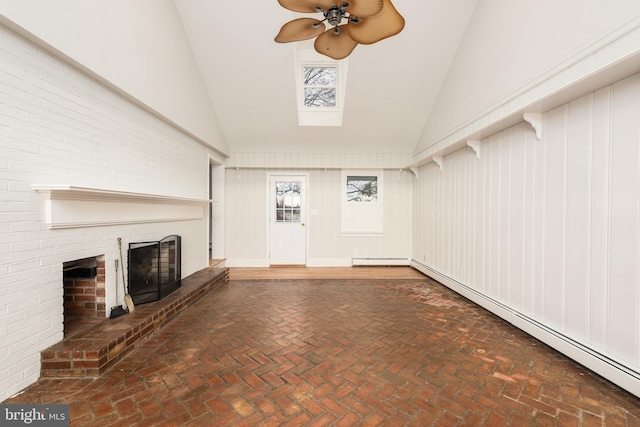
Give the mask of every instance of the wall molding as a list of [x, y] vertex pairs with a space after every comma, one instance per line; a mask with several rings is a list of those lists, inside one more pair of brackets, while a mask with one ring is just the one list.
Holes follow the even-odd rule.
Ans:
[[294, 153], [272, 152], [232, 152], [225, 163], [226, 168], [233, 169], [237, 168], [293, 169], [346, 169], [350, 168], [385, 169], [401, 169], [411, 162], [412, 157], [411, 153]]

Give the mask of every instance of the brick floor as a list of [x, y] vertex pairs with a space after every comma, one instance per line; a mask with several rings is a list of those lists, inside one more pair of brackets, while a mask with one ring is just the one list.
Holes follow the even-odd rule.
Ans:
[[429, 426], [640, 426], [640, 400], [431, 280], [427, 279], [335, 280], [232, 280], [211, 292], [98, 378], [44, 379], [4, 403], [70, 403], [72, 425], [97, 426]]

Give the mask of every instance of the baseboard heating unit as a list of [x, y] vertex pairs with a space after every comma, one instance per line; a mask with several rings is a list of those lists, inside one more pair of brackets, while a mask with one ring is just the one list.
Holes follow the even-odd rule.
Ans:
[[352, 266], [410, 266], [411, 262], [410, 258], [352, 258]]
[[569, 337], [487, 296], [454, 279], [443, 274], [415, 260], [411, 260], [412, 267], [468, 299], [507, 321], [519, 329], [525, 332], [621, 387], [633, 394], [640, 397], [640, 372]]

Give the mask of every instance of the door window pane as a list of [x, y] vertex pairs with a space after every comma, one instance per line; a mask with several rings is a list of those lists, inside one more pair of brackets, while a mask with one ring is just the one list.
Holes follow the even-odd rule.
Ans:
[[301, 220], [300, 214], [301, 200], [301, 181], [280, 181], [276, 183], [276, 193], [275, 214], [276, 222], [300, 222]]

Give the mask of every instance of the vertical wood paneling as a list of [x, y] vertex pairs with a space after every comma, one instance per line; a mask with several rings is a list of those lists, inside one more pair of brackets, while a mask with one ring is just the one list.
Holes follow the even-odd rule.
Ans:
[[487, 181], [487, 190], [486, 194], [487, 200], [487, 214], [486, 221], [488, 233], [485, 236], [485, 247], [487, 268], [485, 272], [486, 278], [485, 282], [487, 293], [498, 300], [499, 280], [499, 260], [500, 249], [499, 244], [500, 240], [499, 195], [499, 187], [497, 184], [499, 180], [500, 166], [499, 147], [500, 139], [498, 135], [489, 140], [486, 145], [489, 164], [487, 170], [488, 174]]
[[640, 78], [639, 74], [543, 114], [543, 139], [538, 141], [529, 124], [523, 123], [482, 140], [480, 160], [471, 150], [465, 149], [445, 157], [443, 171], [431, 163], [420, 168], [415, 198], [416, 216], [415, 258], [432, 268], [593, 349], [608, 355], [634, 369], [640, 370], [640, 98]]
[[480, 190], [476, 196], [476, 202], [480, 209], [476, 212], [477, 218], [476, 224], [480, 227], [476, 232], [478, 236], [478, 242], [477, 246], [479, 249], [476, 256], [479, 257], [477, 269], [478, 273], [477, 280], [478, 289], [484, 292], [488, 292], [489, 263], [490, 255], [486, 248], [489, 232], [488, 225], [489, 199], [489, 163], [491, 146], [488, 140], [482, 143], [482, 150], [480, 159], [479, 170], [475, 173], [481, 183]]
[[225, 239], [226, 245], [226, 258], [231, 259], [255, 260], [267, 260], [267, 193], [267, 176], [265, 170], [239, 169], [241, 170], [227, 169], [226, 174], [226, 201], [225, 205], [227, 222]]
[[496, 185], [498, 188], [497, 199], [507, 201], [498, 203], [498, 223], [496, 224], [499, 235], [498, 252], [495, 258], [497, 263], [498, 275], [498, 297], [500, 301], [509, 301], [509, 296], [510, 284], [508, 280], [510, 265], [510, 247], [509, 249], [511, 227], [510, 208], [512, 202], [510, 192], [511, 176], [509, 176], [510, 158], [512, 145], [511, 141], [512, 129], [507, 129], [505, 132], [501, 133], [499, 149], [500, 148], [499, 160], [498, 179]]
[[589, 329], [589, 303], [590, 227], [591, 217], [590, 204], [591, 178], [592, 122], [592, 112], [593, 96], [587, 96], [569, 104], [567, 134], [567, 158], [566, 221], [565, 289], [565, 332], [577, 337], [583, 342], [587, 342]]
[[536, 296], [535, 292], [538, 287], [541, 268], [536, 266], [536, 249], [537, 235], [535, 231], [538, 226], [536, 221], [541, 217], [539, 213], [540, 209], [537, 196], [537, 190], [540, 186], [536, 176], [540, 176], [538, 166], [541, 162], [537, 160], [541, 145], [535, 140], [531, 132], [522, 131], [524, 124], [517, 126], [519, 138], [525, 146], [526, 160], [524, 174], [523, 204], [524, 208], [523, 231], [523, 275], [522, 279], [523, 293], [523, 305], [522, 309], [524, 313], [534, 313], [538, 311], [535, 306]]
[[534, 210], [533, 253], [533, 261], [535, 276], [532, 287], [533, 305], [534, 309], [531, 315], [537, 319], [543, 319], [545, 311], [545, 275], [546, 255], [545, 251], [546, 243], [546, 237], [544, 232], [546, 225], [546, 212], [545, 191], [547, 183], [547, 164], [546, 160], [547, 154], [547, 145], [541, 141], [533, 140], [531, 142], [535, 147], [535, 164], [533, 176], [534, 185], [533, 212]]
[[591, 239], [590, 243], [589, 294], [590, 303], [589, 308], [589, 342], [598, 349], [606, 349], [606, 335], [609, 306], [608, 293], [609, 286], [610, 208], [609, 202], [611, 185], [610, 178], [611, 146], [611, 86], [594, 93], [593, 99], [593, 146], [591, 188]]
[[545, 137], [542, 142], [546, 147], [546, 174], [544, 178], [545, 207], [544, 252], [545, 259], [544, 276], [544, 320], [555, 329], [562, 330], [564, 325], [564, 266], [565, 244], [565, 179], [566, 161], [565, 157], [566, 143], [566, 115], [567, 107], [565, 106], [545, 114]]
[[509, 133], [510, 155], [507, 166], [506, 174], [509, 185], [509, 203], [507, 203], [509, 222], [508, 259], [506, 263], [507, 272], [506, 283], [509, 291], [507, 299], [518, 311], [524, 311], [524, 274], [525, 242], [524, 238], [525, 228], [525, 208], [526, 194], [525, 190], [526, 180], [526, 148], [522, 136], [516, 133], [516, 129], [512, 128]]
[[608, 349], [626, 359], [635, 358], [635, 344], [630, 336], [637, 336], [636, 332], [638, 327], [635, 314], [638, 308], [636, 304], [638, 256], [638, 152], [639, 146], [638, 135], [640, 87], [640, 76], [635, 76], [614, 85], [612, 135], [611, 180], [611, 249], [609, 303], [616, 309], [609, 311]]
[[484, 190], [483, 167], [486, 157], [484, 153], [485, 145], [483, 142], [480, 147], [480, 159], [474, 153], [472, 163], [473, 164], [472, 173], [470, 177], [472, 189], [470, 203], [471, 201], [470, 217], [471, 215], [470, 231], [472, 238], [472, 244], [470, 247], [470, 255], [471, 273], [468, 278], [467, 283], [475, 283], [477, 288], [481, 290], [484, 289], [484, 253], [482, 249], [485, 228], [482, 226], [484, 219]]
[[445, 208], [442, 198], [443, 191], [440, 187], [442, 181], [441, 177], [442, 173], [435, 164], [430, 164], [426, 166], [427, 177], [430, 178], [428, 182], [430, 201], [428, 208], [431, 212], [431, 225], [428, 236], [434, 239], [430, 242], [427, 257], [427, 261], [440, 269], [445, 270], [441, 263], [441, 255], [444, 230], [444, 225], [442, 221], [443, 212]]

